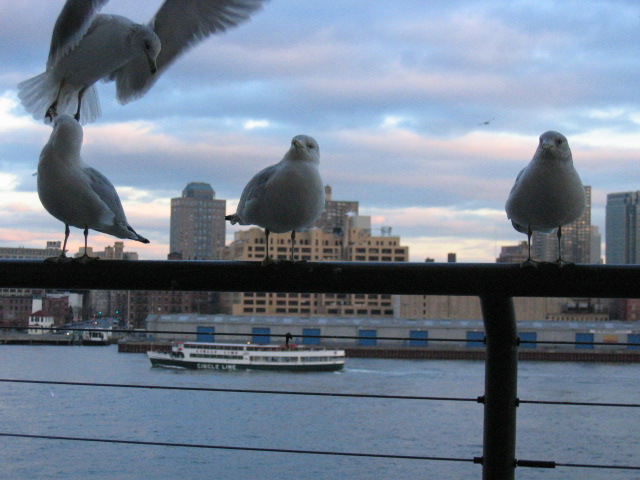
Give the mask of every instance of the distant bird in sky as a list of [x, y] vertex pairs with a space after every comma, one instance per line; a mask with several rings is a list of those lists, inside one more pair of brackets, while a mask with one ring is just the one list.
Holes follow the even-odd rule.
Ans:
[[255, 10], [259, 9], [265, 0], [165, 0], [156, 14], [147, 25], [138, 24], [123, 16], [97, 13], [109, 0], [67, 0], [55, 24], [45, 72], [18, 84], [20, 99], [26, 110], [36, 118], [51, 121], [59, 113], [71, 113], [75, 106], [75, 118], [84, 124], [96, 120], [102, 114], [94, 84], [101, 79], [116, 82], [118, 101], [124, 104], [141, 97], [151, 88], [161, 73], [181, 54], [211, 34], [222, 32], [248, 19]]
[[505, 208], [508, 217], [517, 231], [528, 234], [528, 259], [525, 263], [531, 264], [531, 238], [533, 230], [548, 233], [557, 228], [558, 248], [558, 264], [563, 264], [561, 248], [562, 227], [578, 219], [583, 213], [586, 207], [586, 194], [581, 180], [573, 164], [572, 155], [567, 139], [560, 133], [553, 131], [547, 131], [540, 136], [538, 147], [531, 161], [518, 175], [507, 200]]
[[84, 163], [80, 154], [83, 141], [83, 129], [73, 117], [65, 114], [54, 119], [53, 131], [48, 142], [43, 149], [39, 160], [37, 178], [37, 188], [41, 203], [50, 214], [65, 224], [65, 235], [61, 258], [64, 258], [71, 226], [84, 229], [85, 253], [83, 258], [87, 258], [87, 246], [88, 228], [121, 238], [134, 240], [144, 243], [150, 243], [147, 239], [136, 233], [128, 223], [118, 195], [111, 182], [102, 174]]
[[482, 122], [478, 123], [478, 126], [487, 125], [488, 125], [496, 118], [491, 118]]
[[319, 146], [314, 138], [304, 135], [298, 135], [292, 139], [291, 146], [281, 161], [262, 170], [253, 177], [245, 187], [240, 198], [236, 213], [224, 217], [233, 224], [256, 225], [265, 228], [267, 252], [262, 264], [270, 263], [272, 261], [269, 255], [269, 234], [273, 232], [278, 233], [291, 232], [291, 260], [295, 260], [294, 254], [295, 230], [312, 226], [322, 213], [325, 202], [325, 192], [319, 169]]

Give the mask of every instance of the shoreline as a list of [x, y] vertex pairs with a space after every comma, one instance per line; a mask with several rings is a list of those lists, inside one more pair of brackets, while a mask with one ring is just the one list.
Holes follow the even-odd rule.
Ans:
[[[428, 347], [401, 347], [328, 345], [326, 346], [344, 349], [347, 358], [369, 358], [439, 360], [472, 360], [483, 361], [487, 358], [484, 348], [451, 349]], [[585, 349], [532, 349], [528, 348], [518, 350], [518, 359], [526, 361], [571, 362], [628, 363], [640, 363], [640, 350], [632, 350], [627, 348]], [[0, 345], [42, 345], [65, 346], [79, 346], [83, 343], [67, 336], [53, 335], [12, 335], [10, 336], [0, 336]], [[150, 350], [162, 352], [170, 352], [171, 344], [165, 342], [131, 341], [118, 341], [114, 340], [109, 344], [118, 344], [118, 353], [145, 353]], [[96, 344], [84, 344], [89, 345], [96, 346]]]

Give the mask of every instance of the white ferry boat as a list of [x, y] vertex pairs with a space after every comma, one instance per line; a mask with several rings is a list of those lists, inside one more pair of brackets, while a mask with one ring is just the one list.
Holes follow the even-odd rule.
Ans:
[[171, 353], [162, 353], [148, 350], [147, 354], [153, 366], [174, 367], [193, 369], [226, 370], [253, 369], [260, 369], [294, 371], [329, 371], [342, 369], [345, 363], [345, 351], [294, 345], [232, 344], [196, 342], [178, 342], [173, 345]]

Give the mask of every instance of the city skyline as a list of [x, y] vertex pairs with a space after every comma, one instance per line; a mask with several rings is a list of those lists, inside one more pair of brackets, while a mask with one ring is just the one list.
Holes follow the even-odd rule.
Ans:
[[[212, 184], [231, 212], [252, 173], [280, 159], [294, 134], [310, 134], [320, 142], [321, 175], [340, 198], [357, 199], [375, 227], [391, 226], [410, 248], [412, 262], [430, 257], [442, 262], [452, 250], [461, 262], [495, 261], [499, 245], [517, 243], [523, 239], [506, 218], [503, 206], [517, 173], [530, 161], [542, 131], [558, 130], [568, 138], [582, 183], [592, 186], [592, 223], [603, 232], [607, 193], [637, 190], [640, 124], [637, 43], [640, 6], [635, 2], [594, 0], [587, 7], [578, 1], [518, 2], [429, 2], [410, 0], [400, 6], [376, 1], [364, 8], [356, 0], [316, 2], [270, 1], [243, 26], [209, 38], [178, 60], [142, 99], [122, 107], [116, 103], [113, 84], [97, 84], [104, 116], [85, 128], [84, 160], [107, 176], [117, 188], [129, 220], [152, 244], [135, 247], [143, 258], [163, 259], [169, 247], [169, 202], [194, 178]], [[0, 54], [4, 66], [0, 81], [0, 206], [4, 214], [0, 232], [1, 245], [38, 247], [48, 240], [62, 240], [62, 225], [46, 213], [38, 201], [33, 173], [51, 128], [32, 119], [18, 103], [16, 84], [44, 70], [53, 24], [64, 2], [47, 0], [1, 1]], [[145, 22], [155, 13], [158, 3], [112, 0], [102, 10]], [[113, 242], [112, 237], [93, 233], [91, 239], [97, 250]], [[70, 252], [82, 245], [82, 232], [72, 229]]]

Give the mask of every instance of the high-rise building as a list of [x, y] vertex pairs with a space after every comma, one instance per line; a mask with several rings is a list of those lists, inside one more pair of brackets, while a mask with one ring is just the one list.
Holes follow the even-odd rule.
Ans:
[[[564, 261], [576, 263], [591, 263], [591, 186], [585, 186], [586, 200], [586, 207], [584, 213], [575, 221], [562, 227], [562, 257]], [[533, 233], [531, 241], [533, 259], [540, 261], [555, 261], [558, 257], [558, 244], [555, 230], [554, 233], [550, 234], [538, 232]]]
[[595, 264], [601, 264], [602, 260], [601, 256], [602, 250], [601, 244], [602, 240], [601, 235], [599, 231], [599, 227], [595, 225], [591, 225], [591, 239], [590, 262], [588, 263]]
[[182, 193], [182, 197], [171, 199], [170, 240], [170, 254], [178, 253], [186, 260], [213, 260], [221, 258], [221, 252], [225, 242], [225, 228], [226, 200], [215, 199], [215, 192], [209, 183], [193, 182], [188, 184]]
[[349, 217], [358, 215], [359, 205], [359, 201], [354, 201], [332, 200], [332, 188], [328, 184], [325, 188], [325, 207], [322, 214], [315, 224], [315, 227], [319, 228], [328, 233], [340, 233], [346, 230]]
[[640, 264], [640, 191], [628, 192], [612, 193], [607, 195], [606, 214], [606, 264]]

